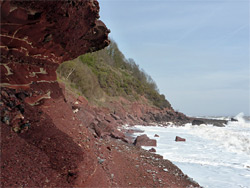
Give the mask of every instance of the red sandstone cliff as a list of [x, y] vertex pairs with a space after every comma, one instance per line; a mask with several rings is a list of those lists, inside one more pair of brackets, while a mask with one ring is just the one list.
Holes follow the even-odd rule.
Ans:
[[[122, 133], [116, 130], [112, 124], [118, 125], [126, 120], [131, 123], [143, 119], [143, 111], [148, 108], [138, 105], [131, 105], [134, 112], [123, 117], [123, 109], [119, 107], [120, 112], [112, 113], [104, 109], [99, 109], [89, 106], [87, 102], [80, 98], [77, 103], [73, 95], [66, 91], [58, 84], [55, 71], [59, 64], [67, 60], [75, 58], [82, 54], [103, 48], [109, 44], [108, 37], [109, 29], [98, 19], [99, 6], [97, 1], [93, 0], [73, 1], [1, 1], [1, 99], [0, 103], [1, 117], [1, 187], [83, 187], [132, 186], [149, 186], [182, 187], [197, 185], [193, 182], [169, 161], [162, 160], [160, 156], [141, 150], [116, 138], [120, 138], [126, 141]], [[180, 115], [181, 119], [186, 117]], [[159, 111], [155, 114], [163, 113]], [[163, 170], [167, 168], [168, 172]]]

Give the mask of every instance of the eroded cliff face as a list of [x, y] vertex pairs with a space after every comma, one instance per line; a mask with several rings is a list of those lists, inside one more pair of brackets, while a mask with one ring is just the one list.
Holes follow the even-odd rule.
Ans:
[[32, 87], [32, 84], [41, 82], [50, 84], [56, 81], [56, 75], [55, 71], [59, 64], [67, 60], [75, 58], [84, 53], [101, 49], [109, 44], [108, 37], [109, 30], [106, 27], [98, 18], [99, 6], [97, 1], [89, 1], [83, 0], [81, 1], [5, 1], [1, 2], [1, 86], [12, 88], [22, 88], [26, 89]]
[[[56, 71], [58, 65], [64, 61], [72, 59], [82, 54], [103, 48], [109, 44], [108, 37], [109, 29], [98, 19], [99, 6], [96, 0], [56, 1], [45, 1], [1, 1], [1, 99], [0, 103], [1, 119], [1, 187], [109, 187], [126, 186], [153, 187], [176, 187], [199, 186], [187, 177], [175, 166], [161, 157], [132, 146], [122, 133], [117, 130], [117, 126], [126, 123], [148, 123], [152, 121], [164, 121], [172, 118], [185, 120], [186, 116], [167, 109], [163, 111], [137, 103], [131, 104], [126, 108], [120, 103], [110, 103], [111, 109], [117, 110], [112, 112], [108, 109], [90, 106], [83, 97], [76, 97], [57, 82]], [[168, 172], [163, 170], [168, 167]]]
[[[108, 35], [109, 31], [103, 23], [99, 20], [99, 6], [98, 2], [94, 0], [56, 1], [44, 1], [1, 1], [1, 74], [1, 100], [0, 104], [1, 116], [1, 186], [26, 186], [30, 187], [57, 186], [68, 186], [73, 185], [73, 181], [78, 177], [78, 165], [86, 159], [90, 160], [84, 152], [85, 150], [78, 144], [77, 137], [72, 138], [68, 135], [75, 133], [71, 126], [80, 123], [74, 117], [71, 107], [66, 103], [61, 89], [57, 81], [56, 70], [60, 63], [67, 60], [75, 58], [84, 53], [101, 49], [109, 44]], [[89, 165], [89, 170], [86, 176], [92, 171]]]

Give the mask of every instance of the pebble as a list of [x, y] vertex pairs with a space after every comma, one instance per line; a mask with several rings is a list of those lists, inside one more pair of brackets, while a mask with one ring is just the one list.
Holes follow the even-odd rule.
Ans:
[[104, 159], [98, 158], [98, 163], [101, 164], [106, 160]]

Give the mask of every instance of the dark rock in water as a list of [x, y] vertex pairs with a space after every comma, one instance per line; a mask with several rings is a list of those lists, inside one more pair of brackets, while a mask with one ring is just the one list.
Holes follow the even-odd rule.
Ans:
[[155, 148], [152, 148], [148, 151], [151, 152], [156, 152]]
[[233, 118], [231, 118], [231, 121], [239, 121], [237, 119]]
[[139, 146], [156, 146], [156, 140], [152, 139], [151, 139], [145, 134], [144, 134], [140, 136], [137, 136], [136, 140], [134, 141], [134, 145]]
[[196, 118], [192, 121], [192, 125], [199, 125], [203, 124], [207, 125], [208, 124], [212, 124], [214, 126], [220, 127], [224, 127], [227, 122], [226, 120], [209, 119], [202, 118]]
[[221, 122], [213, 122], [213, 124], [212, 122], [213, 126], [221, 127], [225, 127], [225, 125]]
[[159, 137], [159, 135], [157, 134], [155, 134], [154, 137]]
[[175, 141], [178, 142], [185, 142], [187, 140], [178, 136], [176, 136]]
[[195, 119], [195, 120], [192, 121], [192, 125], [197, 125], [206, 124], [204, 121]]

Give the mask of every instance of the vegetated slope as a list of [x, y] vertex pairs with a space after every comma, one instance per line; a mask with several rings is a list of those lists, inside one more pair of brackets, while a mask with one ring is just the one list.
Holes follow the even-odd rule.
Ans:
[[78, 94], [83, 95], [90, 101], [99, 103], [112, 98], [113, 101], [116, 96], [121, 96], [131, 101], [140, 101], [142, 96], [148, 99], [149, 104], [161, 108], [168, 108], [172, 109], [170, 103], [166, 100], [164, 95], [160, 95], [157, 87], [152, 78], [137, 65], [133, 59], [126, 59], [115, 42], [111, 40], [111, 44], [106, 48], [99, 51], [83, 55], [74, 60], [65, 62], [61, 64], [57, 71], [59, 78], [65, 82], [78, 92]]

